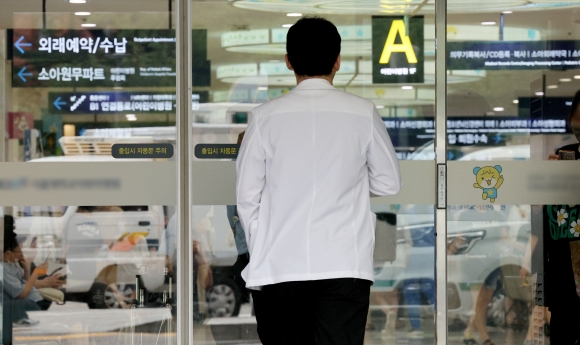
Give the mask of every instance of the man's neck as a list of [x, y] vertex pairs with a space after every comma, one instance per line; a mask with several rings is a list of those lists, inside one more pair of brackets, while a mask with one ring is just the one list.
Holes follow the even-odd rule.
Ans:
[[313, 79], [322, 79], [328, 81], [332, 86], [333, 84], [334, 75], [332, 73], [331, 75], [317, 76], [300, 76], [296, 75], [296, 80], [298, 85], [300, 83], [303, 81]]

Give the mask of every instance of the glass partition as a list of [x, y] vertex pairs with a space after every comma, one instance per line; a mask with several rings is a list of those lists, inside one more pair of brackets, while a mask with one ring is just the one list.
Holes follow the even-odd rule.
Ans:
[[2, 122], [6, 127], [2, 132], [2, 170], [0, 203], [4, 220], [2, 268], [3, 344], [55, 344], [59, 343], [130, 344], [138, 342], [176, 344], [177, 307], [175, 206], [177, 189], [174, 151], [176, 132], [176, 44], [171, 15], [162, 7], [128, 1], [109, 4], [105, 13], [98, 2], [72, 1], [48, 7], [56, 12], [39, 13], [40, 6], [16, 6], [24, 12], [11, 12], [11, 26], [2, 31], [0, 42], [4, 48], [0, 54], [0, 102]]

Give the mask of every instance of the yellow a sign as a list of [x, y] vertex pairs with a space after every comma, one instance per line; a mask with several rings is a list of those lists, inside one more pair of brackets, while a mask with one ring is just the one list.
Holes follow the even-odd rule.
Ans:
[[[407, 36], [405, 25], [403, 20], [393, 20], [389, 33], [386, 40], [385, 45], [380, 58], [379, 61], [380, 64], [388, 64], [390, 60], [392, 52], [400, 52], [405, 53], [408, 63], [413, 64], [419, 63], [418, 62], [417, 58], [412, 46], [411, 41], [408, 35]], [[396, 45], [395, 42], [397, 36], [400, 36], [402, 43]]]

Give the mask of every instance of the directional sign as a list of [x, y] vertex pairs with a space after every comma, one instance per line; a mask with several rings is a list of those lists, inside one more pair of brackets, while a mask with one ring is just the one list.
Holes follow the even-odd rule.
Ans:
[[489, 42], [473, 41], [449, 42], [447, 48], [447, 69], [452, 70], [525, 70], [542, 69], [563, 70], [580, 68], [580, 40], [555, 40], [553, 41], [493, 41]]
[[[176, 87], [176, 67], [175, 30], [55, 30], [13, 29], [10, 46], [13, 66], [13, 87], [111, 87], [115, 86], [156, 87]], [[195, 49], [193, 53], [193, 86], [210, 86], [210, 63], [207, 59], [207, 31], [203, 29], [195, 29], [192, 34]]]
[[[175, 112], [176, 104], [176, 95], [172, 93], [136, 92], [49, 92], [49, 112], [52, 114], [113, 114], [120, 113], [124, 114], [131, 113], [171, 113]], [[201, 103], [207, 103], [209, 100], [209, 91], [201, 91], [193, 94], [193, 99], [194, 105]]]

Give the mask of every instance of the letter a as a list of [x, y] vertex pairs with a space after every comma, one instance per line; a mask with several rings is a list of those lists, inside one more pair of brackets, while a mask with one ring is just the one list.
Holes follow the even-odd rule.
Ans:
[[[379, 61], [380, 64], [388, 64], [390, 60], [391, 54], [394, 52], [401, 52], [405, 53], [408, 63], [413, 64], [419, 63], [412, 46], [409, 36], [406, 35], [405, 25], [403, 20], [394, 20], [391, 27], [388, 35], [386, 41], [384, 48]], [[402, 43], [400, 44], [395, 44], [396, 35], [400, 35]]]

